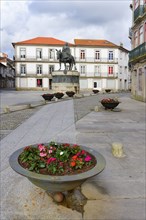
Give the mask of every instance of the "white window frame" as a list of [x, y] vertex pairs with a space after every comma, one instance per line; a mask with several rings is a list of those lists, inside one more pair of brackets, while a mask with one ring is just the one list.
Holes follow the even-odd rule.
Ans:
[[54, 49], [50, 48], [49, 51], [49, 61], [50, 59], [53, 60], [54, 59], [55, 55]]
[[20, 58], [25, 59], [26, 57], [26, 48], [20, 48]]
[[49, 74], [53, 74], [51, 73], [55, 70], [55, 66], [53, 65], [49, 65]]
[[135, 49], [138, 45], [138, 33], [137, 29], [134, 33], [134, 47]]
[[80, 65], [80, 73], [81, 75], [85, 75], [86, 73], [86, 65]]
[[42, 74], [42, 65], [38, 64], [37, 66], [36, 64], [36, 70], [37, 74]]
[[97, 76], [101, 76], [101, 66], [99, 65], [95, 65], [94, 68], [94, 75]]
[[42, 48], [36, 48], [36, 58], [38, 59], [42, 59]]
[[101, 51], [99, 50], [95, 50], [95, 60], [100, 60], [101, 58]]
[[[112, 65], [108, 65], [108, 76], [113, 76], [114, 74], [114, 66]], [[112, 73], [110, 73], [109, 68], [112, 68]]]
[[85, 60], [86, 58], [86, 50], [84, 49], [80, 49], [80, 60]]
[[112, 60], [113, 62], [114, 56], [114, 51], [113, 50], [109, 50], [108, 53], [108, 60], [111, 61]]
[[139, 31], [139, 44], [142, 44], [144, 41], [144, 27], [142, 26], [140, 26]]
[[26, 64], [20, 64], [20, 74], [22, 75], [26, 75]]

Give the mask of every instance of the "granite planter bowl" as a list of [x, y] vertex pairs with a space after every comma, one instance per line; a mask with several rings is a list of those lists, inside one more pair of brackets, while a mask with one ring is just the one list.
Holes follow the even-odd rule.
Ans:
[[99, 92], [99, 90], [94, 89], [92, 90], [94, 94], [100, 93]]
[[105, 108], [106, 109], [113, 109], [118, 106], [120, 102], [116, 102], [110, 103], [101, 102], [101, 103]]
[[35, 173], [23, 168], [19, 163], [18, 160], [19, 155], [21, 154], [24, 149], [24, 148], [19, 149], [12, 154], [9, 159], [9, 163], [12, 169], [19, 174], [28, 178], [28, 180], [38, 187], [39, 187], [50, 193], [57, 192], [63, 192], [71, 190], [79, 186], [86, 180], [96, 175], [97, 175], [104, 170], [105, 166], [106, 163], [104, 158], [101, 154], [94, 150], [90, 148], [84, 147], [86, 146], [81, 146], [83, 150], [85, 150], [92, 154], [96, 158], [97, 162], [95, 166], [92, 169], [82, 173], [73, 175], [56, 176], [39, 174]]
[[43, 94], [42, 96], [45, 100], [50, 101], [53, 99], [54, 95], [55, 94]]
[[111, 91], [111, 89], [105, 89], [106, 93], [110, 93]]
[[75, 92], [73, 91], [66, 91], [67, 96], [69, 97], [73, 97], [75, 94]]
[[56, 92], [58, 93], [54, 93], [54, 96], [59, 99], [61, 99], [64, 95], [64, 93], [60, 92]]

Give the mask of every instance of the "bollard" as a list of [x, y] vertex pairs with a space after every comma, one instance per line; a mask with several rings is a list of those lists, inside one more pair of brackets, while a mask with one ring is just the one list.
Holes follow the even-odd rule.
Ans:
[[112, 143], [112, 152], [113, 156], [117, 157], [121, 158], [119, 157], [124, 157], [125, 156], [123, 152], [123, 147], [122, 143], [117, 142], [113, 142], [115, 143]]

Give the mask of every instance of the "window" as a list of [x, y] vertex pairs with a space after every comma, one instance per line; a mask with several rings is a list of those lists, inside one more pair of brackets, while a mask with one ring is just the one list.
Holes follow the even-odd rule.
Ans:
[[97, 65], [95, 67], [95, 76], [100, 76], [100, 67], [101, 66]]
[[26, 49], [24, 48], [20, 48], [20, 56], [21, 58], [25, 58], [26, 56]]
[[109, 51], [109, 60], [113, 60], [113, 51]]
[[54, 70], [54, 65], [49, 65], [49, 74], [53, 74], [52, 73]]
[[42, 49], [41, 48], [37, 48], [36, 51], [36, 57], [39, 59], [43, 58], [42, 57]]
[[49, 49], [49, 59], [54, 59], [54, 49]]
[[86, 66], [84, 65], [82, 66], [80, 66], [80, 72], [81, 74], [85, 74], [86, 72]]
[[121, 50], [120, 51], [120, 59], [122, 59], [122, 54], [123, 54]]
[[97, 89], [101, 88], [101, 80], [96, 80], [98, 81], [93, 82], [93, 88], [99, 88]]
[[97, 88], [97, 82], [94, 82], [94, 83], [93, 87], [96, 88]]
[[100, 58], [100, 52], [101, 51], [97, 50], [95, 52], [95, 59], [99, 60]]
[[122, 74], [122, 66], [120, 66], [120, 74]]
[[42, 65], [37, 65], [37, 74], [42, 74]]
[[141, 26], [139, 30], [139, 44], [142, 44], [144, 40], [143, 31], [143, 26]]
[[139, 69], [138, 80], [138, 90], [141, 91], [142, 91], [142, 68]]
[[85, 50], [81, 50], [80, 53], [80, 59], [85, 59]]
[[113, 66], [109, 66], [108, 69], [108, 74], [111, 75], [113, 74]]
[[134, 34], [134, 47], [137, 47], [138, 45], [138, 31], [135, 31]]
[[26, 65], [20, 65], [20, 74], [26, 74]]
[[37, 79], [37, 87], [42, 87], [42, 79]]

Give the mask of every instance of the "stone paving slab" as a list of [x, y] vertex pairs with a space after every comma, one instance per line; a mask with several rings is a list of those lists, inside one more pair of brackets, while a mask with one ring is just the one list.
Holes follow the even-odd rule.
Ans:
[[[88, 146], [95, 149], [105, 157], [106, 161], [106, 168], [102, 173], [94, 177], [83, 183], [81, 188], [82, 192], [88, 199], [87, 203], [84, 207], [84, 219], [89, 220], [93, 219], [100, 220], [142, 220], [146, 219], [145, 207], [146, 201], [146, 192], [145, 188], [146, 184], [146, 175], [145, 164], [146, 160], [145, 155], [145, 133], [146, 129], [145, 122], [145, 104], [128, 98], [121, 98], [122, 101], [121, 106], [122, 112], [117, 112], [107, 111], [103, 109], [101, 112], [92, 112], [82, 118], [76, 123], [77, 143]], [[112, 142], [118, 142], [123, 144], [125, 157], [117, 158], [112, 155]]]
[[133, 199], [124, 199], [126, 200], [121, 199], [117, 199], [101, 200], [89, 200], [86, 205], [85, 208], [84, 216], [84, 220], [145, 220], [145, 201], [144, 199], [140, 199], [136, 198], [136, 199], [131, 198]]

